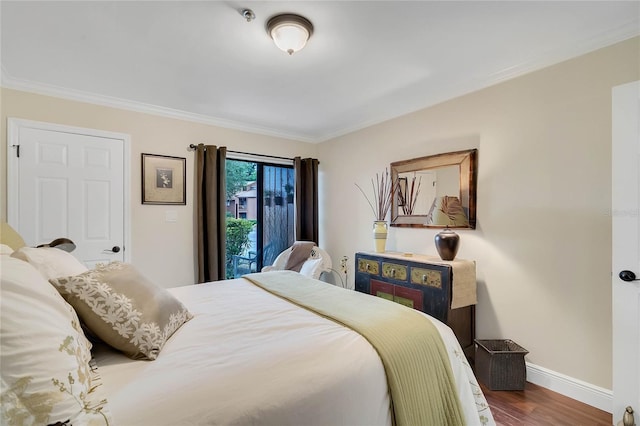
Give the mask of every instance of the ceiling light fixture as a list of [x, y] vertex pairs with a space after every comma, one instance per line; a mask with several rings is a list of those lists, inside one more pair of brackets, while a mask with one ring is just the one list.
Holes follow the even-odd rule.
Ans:
[[286, 52], [290, 55], [302, 49], [306, 44], [313, 32], [313, 25], [309, 20], [299, 15], [291, 14], [282, 14], [272, 17], [267, 23], [267, 31], [278, 48]]

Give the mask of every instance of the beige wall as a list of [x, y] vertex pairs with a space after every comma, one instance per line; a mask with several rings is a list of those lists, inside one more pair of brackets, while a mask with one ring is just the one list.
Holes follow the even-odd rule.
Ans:
[[[7, 219], [6, 198], [6, 160], [7, 148], [6, 129], [7, 117], [19, 118], [124, 133], [131, 136], [131, 261], [145, 275], [157, 283], [166, 287], [195, 283], [193, 190], [194, 152], [186, 150], [189, 144], [203, 143], [227, 147], [231, 150], [290, 157], [297, 156], [316, 156], [317, 146], [312, 144], [259, 135], [207, 125], [72, 101], [3, 88], [0, 103], [1, 108], [0, 193], [0, 214], [3, 220]], [[140, 156], [142, 152], [182, 157], [187, 158], [187, 206], [141, 205]], [[177, 222], [169, 223], [164, 220], [166, 210], [177, 211]]]
[[[395, 161], [460, 149], [479, 148], [477, 230], [461, 230], [461, 247], [457, 257], [476, 260], [479, 283], [479, 303], [477, 307], [477, 335], [481, 338], [511, 338], [529, 350], [529, 362], [607, 389], [611, 388], [611, 220], [609, 213], [611, 198], [611, 87], [639, 79], [640, 41], [636, 38], [441, 104], [320, 144], [319, 151], [323, 200], [321, 240], [336, 262], [343, 254], [350, 257], [349, 282], [353, 286], [353, 259], [355, 251], [373, 251], [371, 231], [373, 216], [365, 200], [353, 183], [366, 184], [371, 177]], [[387, 250], [436, 255], [432, 239], [437, 231], [426, 229], [390, 228]]]

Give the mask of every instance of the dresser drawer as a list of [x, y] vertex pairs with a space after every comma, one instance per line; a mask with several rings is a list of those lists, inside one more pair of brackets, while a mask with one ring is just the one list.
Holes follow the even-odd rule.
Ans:
[[417, 267], [411, 267], [411, 284], [424, 285], [436, 288], [442, 288], [442, 272], [438, 270], [421, 268]]
[[393, 280], [406, 281], [407, 279], [407, 271], [408, 267], [406, 265], [402, 265], [394, 263], [386, 262], [382, 261], [382, 276]]
[[367, 273], [373, 275], [379, 275], [380, 271], [379, 262], [371, 259], [359, 258], [357, 264], [358, 262], [358, 272]]

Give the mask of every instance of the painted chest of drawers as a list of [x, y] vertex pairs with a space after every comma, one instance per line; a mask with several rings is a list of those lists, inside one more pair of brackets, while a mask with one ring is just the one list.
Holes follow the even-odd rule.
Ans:
[[[387, 299], [424, 312], [447, 324], [453, 330], [467, 357], [472, 359], [474, 354], [475, 322], [475, 262], [458, 259], [451, 262], [442, 261], [439, 257], [418, 255], [406, 256], [400, 253], [375, 253], [357, 252], [355, 258], [355, 290]], [[457, 283], [458, 275], [454, 274], [455, 268], [463, 268], [465, 276], [465, 300], [456, 304], [460, 307], [452, 308], [454, 301], [454, 287]], [[459, 281], [463, 279], [462, 273]]]

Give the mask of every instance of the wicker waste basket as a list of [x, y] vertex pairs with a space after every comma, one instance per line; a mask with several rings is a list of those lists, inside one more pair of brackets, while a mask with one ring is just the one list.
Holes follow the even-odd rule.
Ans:
[[528, 351], [511, 340], [481, 340], [475, 339], [477, 345], [476, 350], [475, 362], [476, 374], [479, 380], [483, 383], [491, 390], [523, 390], [525, 386], [526, 376], [526, 370], [524, 358]]

